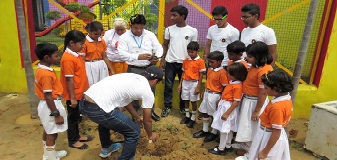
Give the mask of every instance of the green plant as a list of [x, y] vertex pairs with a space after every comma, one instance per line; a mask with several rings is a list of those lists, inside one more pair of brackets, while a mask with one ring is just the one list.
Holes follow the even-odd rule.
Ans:
[[75, 12], [80, 11], [80, 4], [76, 2], [72, 2], [70, 3], [65, 5], [64, 8], [71, 12]]
[[60, 36], [60, 34], [65, 30], [62, 28], [54, 28], [51, 32], [52, 34], [56, 36]]
[[56, 20], [60, 18], [61, 18], [61, 14], [60, 16], [61, 13], [55, 10], [52, 10], [48, 12], [45, 14], [45, 17], [51, 20]]
[[84, 12], [90, 12], [90, 10], [88, 6], [81, 4], [79, 8], [79, 11]]

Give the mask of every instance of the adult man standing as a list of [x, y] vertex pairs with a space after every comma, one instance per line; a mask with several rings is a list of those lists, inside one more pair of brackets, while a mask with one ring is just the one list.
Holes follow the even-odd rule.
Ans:
[[[242, 15], [241, 13], [241, 18], [244, 23], [247, 27], [241, 32], [241, 41], [247, 46], [250, 44], [255, 43], [253, 42], [261, 41], [267, 44], [270, 53], [273, 58], [272, 66], [273, 65], [274, 65], [277, 57], [276, 52], [277, 42], [275, 34], [272, 28], [270, 28], [264, 25], [259, 21], [260, 13], [260, 8], [257, 4], [251, 3], [252, 4], [247, 4], [242, 7], [241, 9]], [[246, 56], [244, 52], [244, 57]]]
[[211, 26], [208, 30], [207, 37], [208, 41], [205, 47], [204, 58], [205, 59], [207, 59], [208, 54], [211, 52], [215, 51], [219, 51], [223, 53], [224, 55], [224, 59], [222, 62], [222, 66], [226, 68], [228, 64], [228, 57], [227, 48], [226, 50], [227, 45], [239, 39], [239, 30], [237, 29], [227, 22], [228, 14], [228, 13], [227, 9], [223, 6], [217, 6], [213, 9], [212, 13], [213, 19], [216, 23], [215, 25]]
[[[180, 81], [182, 72], [182, 64], [184, 59], [188, 57], [187, 50], [187, 45], [192, 41], [197, 41], [198, 37], [198, 33], [197, 29], [190, 26], [186, 24], [186, 19], [188, 14], [188, 10], [185, 6], [179, 5], [174, 7], [170, 10], [171, 14], [171, 19], [175, 24], [165, 29], [165, 38], [163, 46], [164, 50], [164, 55], [161, 61], [160, 66], [161, 68], [165, 68], [165, 78], [164, 101], [164, 108], [161, 114], [162, 117], [167, 117], [169, 114], [172, 107], [172, 90], [175, 78], [177, 74]], [[180, 99], [180, 110], [183, 114], [185, 111], [184, 102]]]
[[[122, 35], [120, 37], [118, 46], [118, 50], [120, 55], [122, 59], [126, 60], [127, 65], [128, 63], [128, 68], [127, 72], [132, 73], [141, 74], [148, 66], [153, 65], [157, 63], [159, 58], [163, 56], [163, 49], [157, 38], [154, 33], [144, 29], [146, 22], [144, 15], [140, 14], [134, 14], [130, 19], [131, 29], [127, 31]], [[153, 120], [157, 121], [161, 120], [159, 116], [155, 114], [154, 110], [152, 108], [152, 114], [151, 116]], [[140, 106], [138, 101], [134, 101], [133, 104], [137, 111], [139, 110]], [[152, 88], [154, 94], [155, 92], [155, 88]]]
[[[154, 95], [151, 89], [155, 87], [157, 83], [163, 79], [164, 72], [158, 67], [153, 65], [145, 69], [141, 74], [142, 75], [131, 73], [123, 73], [108, 77], [93, 85], [85, 92], [83, 97], [80, 102], [80, 106], [81, 112], [91, 120], [107, 129], [99, 130], [100, 139], [103, 150], [111, 145], [110, 134], [110, 129], [115, 131], [124, 135], [124, 147], [118, 159], [133, 159], [140, 136], [140, 127], [126, 115], [121, 112], [119, 108], [126, 106], [127, 111], [130, 113], [137, 123], [143, 123], [148, 136], [149, 142], [155, 141], [157, 137], [156, 133], [152, 132], [151, 111], [154, 101]], [[142, 100], [143, 118], [141, 118], [133, 107], [131, 102], [134, 100]]]

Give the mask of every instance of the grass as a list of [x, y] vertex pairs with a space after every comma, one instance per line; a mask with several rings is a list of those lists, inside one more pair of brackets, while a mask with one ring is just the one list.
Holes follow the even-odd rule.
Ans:
[[56, 45], [59, 46], [64, 43], [64, 37], [57, 36], [52, 34], [47, 34], [47, 35], [39, 37], [36, 37], [36, 42], [37, 44], [43, 42], [48, 42]]

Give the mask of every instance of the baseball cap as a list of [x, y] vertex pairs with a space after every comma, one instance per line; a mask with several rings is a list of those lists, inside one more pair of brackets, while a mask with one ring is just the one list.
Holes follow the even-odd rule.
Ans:
[[150, 66], [145, 69], [145, 73], [149, 74], [151, 77], [158, 78], [160, 82], [163, 78], [164, 74], [164, 73], [161, 68], [158, 67], [154, 65]]

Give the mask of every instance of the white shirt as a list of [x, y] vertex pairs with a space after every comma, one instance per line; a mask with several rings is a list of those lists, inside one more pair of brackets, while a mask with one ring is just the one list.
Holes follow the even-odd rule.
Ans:
[[107, 31], [106, 31], [103, 37], [107, 45], [107, 51], [106, 51], [108, 59], [113, 62], [123, 62], [123, 61], [118, 53], [117, 46], [118, 46], [118, 42], [120, 35], [118, 35], [115, 31], [115, 29], [111, 29]]
[[88, 96], [95, 101], [97, 105], [107, 113], [110, 112], [116, 108], [120, 108], [126, 106], [134, 100], [142, 100], [142, 108], [152, 108], [154, 101], [154, 96], [152, 92], [148, 80], [144, 76], [132, 73], [124, 73], [106, 77], [97, 83], [93, 84], [84, 94]]
[[[241, 33], [241, 40], [247, 47], [250, 43], [251, 45], [253, 41], [261, 41], [267, 44], [268, 45], [272, 45], [277, 44], [277, 42], [274, 30], [262, 24], [260, 24], [260, 25], [254, 28], [249, 28], [251, 27], [244, 28], [242, 32]], [[246, 57], [246, 53], [244, 53], [242, 57]]]
[[166, 40], [170, 40], [165, 60], [166, 61], [170, 63], [176, 62], [179, 63], [183, 63], [183, 60], [189, 57], [187, 51], [187, 45], [192, 41], [197, 41], [198, 39], [198, 33], [197, 29], [187, 25], [184, 27], [177, 27], [176, 25], [172, 25], [172, 26], [166, 28], [165, 31], [165, 38]]
[[146, 53], [153, 54], [159, 58], [163, 56], [163, 50], [162, 46], [159, 42], [155, 34], [145, 29], [144, 28], [142, 35], [139, 37], [132, 34], [131, 30], [126, 31], [123, 35], [120, 36], [118, 44], [118, 50], [120, 55], [123, 60], [125, 60], [128, 65], [132, 65], [141, 67], [146, 66], [150, 64], [150, 61], [146, 60], [138, 60], [138, 55]]
[[211, 26], [208, 30], [208, 32], [206, 38], [212, 41], [210, 49], [210, 52], [217, 51], [219, 51], [223, 53], [224, 54], [224, 58], [222, 62], [222, 66], [227, 66], [228, 64], [228, 60], [227, 45], [237, 40], [239, 40], [239, 36], [240, 34], [239, 30], [228, 23], [228, 25], [224, 28], [218, 28], [218, 26], [216, 25]]

